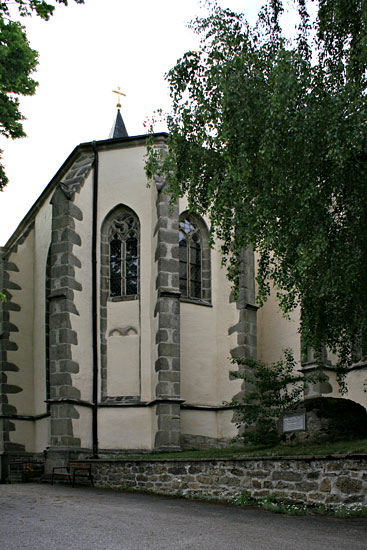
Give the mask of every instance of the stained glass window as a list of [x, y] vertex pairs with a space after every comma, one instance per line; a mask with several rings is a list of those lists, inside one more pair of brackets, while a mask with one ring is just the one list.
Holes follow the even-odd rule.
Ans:
[[180, 274], [180, 290], [183, 297], [187, 297], [195, 299], [201, 299], [202, 295], [202, 242], [199, 228], [188, 218], [185, 218], [180, 221], [179, 246]]
[[118, 216], [111, 224], [109, 241], [110, 251], [110, 296], [113, 297], [137, 295], [139, 290], [139, 223], [136, 217], [130, 213], [126, 213]]

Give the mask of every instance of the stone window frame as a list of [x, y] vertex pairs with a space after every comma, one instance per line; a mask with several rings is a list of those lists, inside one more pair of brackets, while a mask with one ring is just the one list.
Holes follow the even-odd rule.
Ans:
[[[110, 246], [109, 242], [110, 234], [110, 228], [115, 218], [125, 213], [132, 215], [137, 219], [139, 231], [138, 246], [138, 258], [140, 260], [141, 226], [139, 217], [135, 211], [125, 204], [120, 203], [111, 209], [105, 217], [101, 225], [100, 237], [101, 239], [100, 272], [100, 338], [101, 384], [101, 402], [111, 404], [137, 403], [141, 401], [141, 396], [128, 396], [110, 397], [107, 393], [107, 317], [107, 302], [123, 302], [140, 299], [140, 261], [138, 267], [138, 294], [115, 297], [110, 297], [110, 278], [109, 274], [110, 268]], [[141, 366], [139, 363], [139, 379], [141, 375], [140, 370]]]
[[203, 218], [196, 214], [185, 210], [179, 214], [179, 224], [184, 219], [188, 219], [191, 224], [198, 228], [200, 234], [201, 242], [201, 298], [195, 298], [188, 296], [181, 295], [181, 302], [185, 302], [195, 304], [207, 306], [212, 306], [211, 277], [211, 248], [209, 244], [209, 231], [206, 223]]
[[[139, 217], [137, 215], [132, 209], [125, 205], [120, 204], [110, 211], [103, 222], [101, 234], [102, 254], [102, 264], [108, 254], [108, 260], [107, 264], [108, 270], [107, 278], [108, 296], [108, 300], [114, 302], [135, 300], [139, 298], [140, 290], [140, 239], [141, 229]], [[137, 225], [137, 242], [138, 240], [137, 251], [138, 266], [137, 275], [137, 284], [138, 292], [135, 294], [122, 294], [118, 296], [111, 296], [110, 291], [110, 253], [111, 231], [112, 225], [116, 219], [123, 215], [129, 215], [135, 218]], [[123, 252], [124, 255], [126, 251], [126, 243], [127, 239], [121, 240]], [[102, 274], [102, 281], [106, 274], [106, 270], [104, 270]], [[103, 289], [106, 289], [106, 281], [104, 281]], [[121, 261], [126, 263], [126, 257]], [[108, 247], [108, 252], [107, 250], [106, 243]]]

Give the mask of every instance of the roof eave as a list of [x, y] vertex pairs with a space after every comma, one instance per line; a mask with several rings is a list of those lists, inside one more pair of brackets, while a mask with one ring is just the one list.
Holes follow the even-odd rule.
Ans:
[[[77, 146], [74, 149], [61, 166], [24, 217], [20, 222], [15, 230], [6, 243], [3, 248], [8, 249], [12, 247], [34, 219], [37, 213], [45, 202], [50, 194], [61, 180], [64, 175], [68, 171], [79, 154], [86, 150], [93, 150], [94, 144], [99, 150], [115, 149], [124, 144], [134, 145], [135, 141], [137, 146], [142, 144], [143, 140], [146, 141], [148, 134], [142, 134], [142, 135], [108, 139], [81, 143]], [[160, 138], [167, 139], [168, 133], [165, 132], [153, 133], [154, 138]]]

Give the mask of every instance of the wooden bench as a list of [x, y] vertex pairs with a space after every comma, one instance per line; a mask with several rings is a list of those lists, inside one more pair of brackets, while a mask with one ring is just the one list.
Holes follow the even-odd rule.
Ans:
[[67, 479], [71, 484], [73, 488], [76, 480], [81, 479], [88, 479], [93, 487], [94, 485], [93, 477], [91, 469], [92, 465], [87, 463], [74, 461], [69, 461], [67, 466], [58, 467], [54, 467], [52, 471], [52, 476], [51, 483], [52, 485], [57, 478], [62, 479]]

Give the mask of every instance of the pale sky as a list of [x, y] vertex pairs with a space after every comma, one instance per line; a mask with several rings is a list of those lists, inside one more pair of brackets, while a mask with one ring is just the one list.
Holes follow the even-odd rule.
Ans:
[[[50, 21], [45, 22], [35, 17], [22, 19], [31, 46], [39, 52], [39, 66], [34, 77], [39, 83], [35, 96], [21, 99], [21, 111], [26, 118], [24, 128], [28, 137], [13, 141], [0, 138], [0, 148], [4, 151], [3, 160], [10, 182], [0, 195], [0, 247], [4, 244], [70, 153], [79, 143], [107, 139], [116, 115], [116, 95], [111, 92], [119, 85], [126, 96], [122, 101], [121, 113], [130, 136], [147, 133], [142, 123], [159, 107], [169, 110], [169, 94], [164, 75], [184, 52], [197, 47], [198, 39], [186, 26], [188, 21], [202, 12], [199, 0], [137, 0], [130, 2], [123, 0], [85, 0], [85, 5], [77, 5], [71, 0], [68, 7], [59, 6]], [[250, 22], [254, 23], [261, 0], [219, 0], [221, 6], [244, 12]]]

